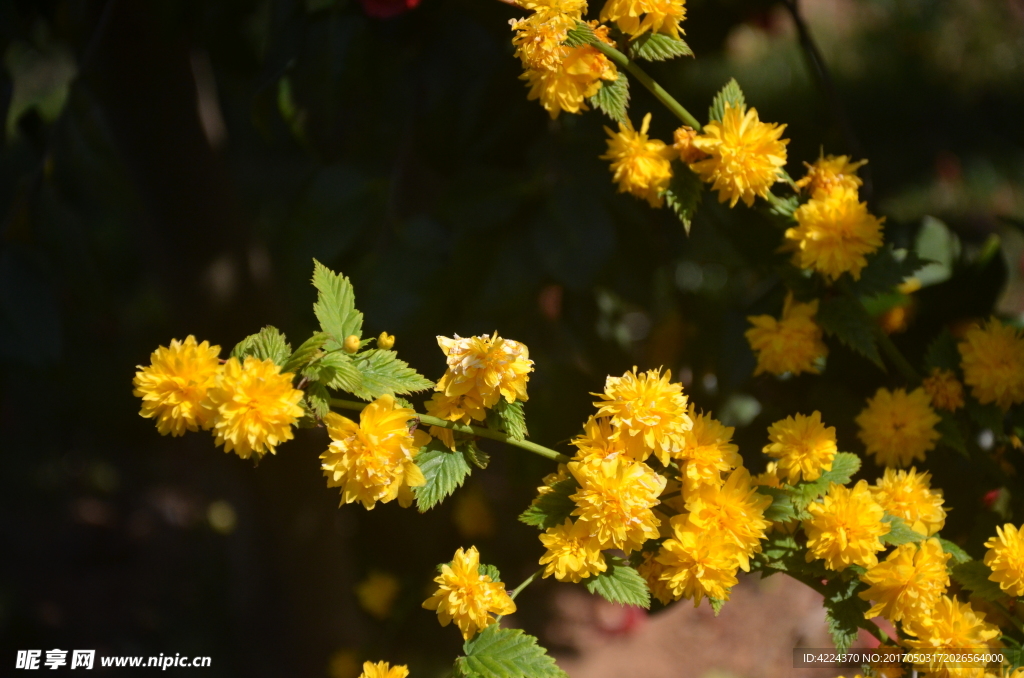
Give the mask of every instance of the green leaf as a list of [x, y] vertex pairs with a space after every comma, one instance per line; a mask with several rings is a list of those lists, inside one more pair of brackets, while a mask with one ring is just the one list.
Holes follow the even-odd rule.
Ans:
[[612, 81], [603, 80], [597, 93], [590, 97], [589, 102], [593, 107], [603, 112], [613, 120], [624, 124], [628, 122], [627, 112], [629, 101], [629, 82], [626, 73], [620, 71], [616, 80]]
[[535, 637], [525, 634], [521, 629], [504, 629], [497, 624], [493, 624], [464, 644], [464, 655], [456, 660], [456, 666], [461, 673], [469, 678], [566, 678], [566, 674], [558, 668], [553, 658], [549, 656], [544, 648], [538, 645]]
[[487, 421], [488, 427], [505, 433], [514, 440], [523, 440], [528, 434], [525, 422], [524, 406], [522, 400], [510, 404], [501, 397], [492, 409], [487, 411]]
[[726, 601], [721, 599], [713, 598], [708, 598], [709, 602], [711, 606], [716, 617], [720, 614], [720, 612]]
[[353, 288], [348, 278], [335, 273], [314, 259], [313, 285], [318, 291], [318, 299], [314, 306], [314, 312], [324, 332], [330, 335], [330, 339], [325, 343], [326, 350], [335, 350], [341, 348], [346, 338], [351, 335], [361, 336], [363, 317], [362, 313], [355, 309]]
[[880, 538], [883, 543], [893, 545], [899, 545], [914, 542], [920, 542], [927, 537], [911, 529], [902, 518], [886, 513], [882, 521], [890, 524], [890, 531]]
[[629, 46], [629, 58], [634, 59], [644, 59], [650, 61], [662, 61], [671, 59], [681, 56], [693, 56], [693, 52], [686, 42], [665, 34], [648, 32], [642, 35], [631, 42]]
[[951, 575], [962, 587], [971, 591], [973, 595], [987, 601], [998, 601], [1006, 595], [1001, 589], [998, 583], [988, 579], [993, 571], [981, 561], [971, 560], [952, 567]]
[[857, 577], [847, 581], [837, 578], [829, 582], [825, 590], [825, 601], [827, 629], [838, 652], [843, 653], [849, 649], [857, 637], [859, 629], [864, 623], [864, 614], [870, 607], [869, 603], [861, 599], [856, 593], [863, 588]]
[[938, 368], [955, 371], [959, 369], [961, 358], [957, 347], [957, 343], [948, 329], [944, 328], [929, 344], [925, 353], [925, 364], [929, 372], [934, 368]]
[[490, 455], [479, 448], [474, 440], [469, 440], [461, 447], [467, 460], [475, 466], [481, 469], [486, 469], [490, 461]]
[[949, 562], [950, 567], [968, 562], [972, 560], [971, 556], [959, 546], [952, 542], [943, 538], [939, 538], [943, 551], [951, 555]]
[[603, 572], [589, 578], [586, 582], [587, 590], [602, 597], [611, 602], [627, 605], [639, 606], [645, 608], [650, 608], [650, 594], [645, 580], [635, 569], [619, 558], [606, 556], [607, 569]]
[[937, 410], [941, 420], [936, 426], [936, 430], [941, 434], [940, 443], [956, 451], [969, 459], [969, 453], [963, 431], [957, 419], [950, 413], [942, 410]]
[[322, 382], [312, 382], [306, 387], [305, 400], [308, 408], [317, 418], [322, 420], [330, 410], [329, 402], [330, 396]]
[[519, 520], [523, 523], [545, 529], [563, 524], [577, 506], [569, 497], [579, 489], [579, 484], [573, 477], [556, 483], [551, 487], [552, 491], [539, 496], [534, 504], [529, 507], [519, 516]]
[[911, 276], [929, 262], [920, 258], [913, 250], [897, 253], [891, 244], [884, 248], [866, 257], [868, 263], [861, 271], [860, 279], [852, 282], [851, 286], [856, 293], [863, 296], [871, 296], [891, 292], [907, 278]]
[[668, 187], [663, 194], [666, 203], [681, 221], [688, 236], [689, 235], [693, 218], [702, 199], [703, 185], [699, 177], [683, 163], [673, 163], [673, 175]]
[[734, 77], [724, 86], [714, 98], [711, 106], [709, 110], [709, 121], [721, 121], [724, 115], [725, 105], [728, 102], [732, 108], [739, 108], [742, 114], [746, 112], [746, 105], [745, 98], [741, 89]]
[[407, 394], [432, 388], [434, 384], [397, 357], [397, 353], [390, 350], [373, 349], [359, 353], [352, 357], [352, 363], [360, 373], [361, 380], [358, 386], [351, 391], [356, 397], [366, 400], [372, 400], [386, 394]]
[[813, 481], [799, 482], [793, 489], [793, 504], [798, 510], [803, 511], [814, 500], [828, 491], [831, 483], [846, 485], [859, 470], [861, 466], [861, 460], [856, 454], [847, 452], [838, 452], [834, 458], [831, 470], [823, 473], [819, 478]]
[[592, 44], [598, 40], [591, 27], [585, 23], [577, 21], [575, 27], [568, 31], [563, 44], [569, 47], [579, 47], [585, 45]]
[[797, 517], [797, 509], [793, 504], [791, 492], [781, 488], [763, 487], [756, 488], [758, 493], [772, 497], [772, 503], [764, 512], [764, 519], [776, 522], [787, 522]]
[[424, 512], [440, 503], [464, 483], [466, 477], [471, 474], [471, 468], [463, 452], [449, 450], [440, 440], [434, 439], [420, 450], [414, 461], [423, 473], [426, 481], [424, 485], [413, 488], [418, 510]]
[[859, 303], [845, 296], [836, 296], [822, 303], [816, 318], [819, 325], [830, 335], [837, 337], [843, 344], [872, 361], [880, 368], [884, 369], [876, 343], [873, 327], [874, 322], [866, 313]]
[[496, 566], [489, 564], [480, 563], [478, 566], [478, 573], [490, 577], [492, 582], [500, 582], [502, 581], [500, 573]]
[[282, 367], [282, 372], [298, 373], [304, 367], [318, 354], [320, 349], [329, 338], [329, 335], [323, 332], [315, 333], [294, 351], [286, 361]]
[[259, 333], [246, 337], [233, 348], [231, 355], [241, 361], [246, 357], [253, 356], [260, 360], [271, 359], [276, 365], [283, 366], [291, 353], [291, 347], [286, 341], [285, 335], [273, 326], [265, 326]]

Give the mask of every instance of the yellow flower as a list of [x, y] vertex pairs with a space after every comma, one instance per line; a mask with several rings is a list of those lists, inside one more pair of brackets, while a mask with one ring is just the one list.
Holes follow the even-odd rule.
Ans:
[[399, 580], [393, 575], [385, 572], [373, 571], [355, 587], [355, 593], [361, 607], [374, 617], [381, 620], [389, 617], [395, 600], [400, 590]]
[[778, 472], [790, 485], [802, 480], [812, 481], [818, 479], [824, 471], [831, 471], [834, 457], [838, 451], [835, 428], [825, 426], [821, 420], [820, 412], [816, 411], [809, 416], [798, 414], [772, 424], [768, 430], [770, 444], [763, 448], [764, 453], [778, 460]]
[[537, 488], [537, 495], [531, 503], [531, 505], [535, 505], [543, 495], [554, 492], [553, 486], [561, 481], [570, 479], [572, 477], [569, 473], [568, 469], [565, 464], [559, 464], [557, 471], [546, 475], [542, 480], [543, 485]]
[[652, 596], [660, 601], [663, 605], [667, 605], [676, 598], [669, 588], [666, 581], [661, 578], [666, 566], [657, 561], [657, 553], [646, 551], [642, 554], [643, 560], [637, 568], [638, 572], [644, 579]]
[[796, 186], [802, 189], [807, 188], [811, 196], [826, 195], [836, 188], [847, 188], [856, 191], [864, 182], [855, 174], [862, 165], [867, 164], [866, 160], [851, 162], [848, 156], [837, 156], [830, 155], [820, 157], [814, 164], [804, 163], [808, 170], [805, 176], [796, 182]]
[[160, 435], [182, 436], [186, 430], [196, 431], [200, 428], [209, 428], [213, 414], [211, 410], [202, 406], [209, 388], [214, 385], [221, 368], [218, 358], [220, 346], [211, 346], [207, 340], [198, 345], [195, 336], [189, 334], [184, 341], [172, 339], [169, 347], [160, 347], [151, 354], [151, 364], [145, 367], [139, 366], [133, 381], [135, 388], [132, 394], [143, 399], [140, 415], [145, 418], [155, 418]]
[[727, 102], [722, 121], [711, 121], [704, 128], [702, 134], [693, 141], [693, 146], [711, 156], [692, 164], [691, 168], [706, 182], [713, 182], [712, 189], [719, 191], [719, 202], [729, 201], [732, 208], [741, 198], [748, 207], [753, 205], [755, 196], [766, 197], [773, 184], [780, 179], [780, 173], [786, 162], [786, 145], [789, 141], [780, 138], [786, 125], [760, 122], [756, 109], [752, 108], [745, 112], [741, 107], [734, 108]]
[[690, 403], [688, 414], [693, 423], [692, 429], [684, 432], [685, 444], [681, 450], [673, 455], [682, 461], [682, 481], [689, 491], [702, 484], [722, 486], [722, 473], [730, 471], [742, 465], [742, 459], [738, 453], [738, 446], [730, 442], [735, 428], [725, 426], [713, 418], [710, 413], [697, 415], [694, 404]]
[[302, 400], [303, 392], [292, 387], [293, 374], [289, 373], [280, 374], [280, 369], [271, 359], [261, 360], [249, 355], [243, 365], [235, 358], [228, 359], [216, 383], [208, 392], [209, 403], [217, 409], [212, 421], [216, 445], [224, 445], [225, 452], [233, 451], [245, 460], [255, 453], [258, 457], [267, 452], [276, 453], [276, 446], [293, 438], [292, 427], [304, 412], [298, 403]]
[[1019, 330], [1009, 325], [1004, 325], [993, 316], [983, 327], [974, 326], [964, 334], [964, 341], [958, 345], [961, 356], [965, 383], [971, 387], [972, 393], [982, 404], [995, 403], [1005, 411], [1013, 404], [1024, 402], [1024, 341]]
[[645, 541], [658, 537], [659, 522], [651, 509], [659, 503], [658, 497], [664, 488], [666, 480], [643, 463], [620, 457], [609, 461], [588, 463], [572, 462], [566, 466], [580, 484], [580, 489], [569, 498], [577, 505], [572, 513], [588, 523], [591, 531], [597, 538], [601, 549], [614, 548], [621, 549], [627, 553], [640, 548]]
[[909, 471], [887, 468], [882, 476], [871, 489], [873, 497], [888, 513], [901, 518], [911, 529], [926, 536], [932, 536], [942, 529], [945, 523], [946, 512], [943, 506], [942, 490], [930, 488], [930, 474], [926, 472], [919, 473], [912, 467]]
[[905, 646], [920, 651], [935, 650], [931, 654], [932, 662], [916, 665], [919, 670], [927, 671], [929, 678], [980, 678], [984, 672], [982, 668], [966, 666], [961, 656], [954, 664], [945, 663], [944, 658], [949, 655], [984, 654], [991, 648], [1001, 647], [999, 640], [1001, 632], [998, 626], [985, 621], [984, 615], [975, 612], [969, 603], [962, 603], [947, 596], [943, 596], [930, 608], [928, 616], [906, 620], [902, 627], [905, 634], [917, 638], [905, 640]]
[[435, 389], [450, 397], [468, 395], [472, 401], [480, 401], [485, 408], [492, 408], [502, 396], [509, 403], [528, 400], [526, 385], [533, 367], [527, 347], [520, 342], [501, 338], [495, 333], [490, 337], [484, 336], [462, 338], [457, 335], [452, 338], [436, 337], [447, 358], [448, 369]]
[[926, 452], [934, 448], [940, 435], [934, 428], [941, 418], [931, 409], [929, 396], [921, 387], [907, 394], [904, 389], [888, 390], [880, 387], [874, 397], [869, 399], [866, 408], [855, 418], [860, 430], [857, 435], [865, 445], [868, 454], [874, 455], [877, 463], [884, 466], [906, 467], [914, 460], [924, 461]]
[[998, 583], [1001, 589], [1012, 597], [1019, 597], [1024, 595], [1024, 534], [1013, 525], [1008, 523], [1001, 527], [996, 528], [997, 536], [989, 539], [985, 544], [987, 550], [984, 561], [993, 571], [989, 579]]
[[753, 477], [752, 481], [755, 485], [776, 488], [781, 488], [782, 484], [778, 476], [779, 470], [777, 461], [768, 462], [765, 472]]
[[425, 478], [414, 460], [422, 446], [429, 442], [429, 437], [422, 431], [410, 432], [408, 422], [416, 416], [413, 410], [396, 405], [393, 396], [385, 395], [363, 408], [358, 425], [348, 418], [332, 412], [324, 418], [332, 443], [320, 457], [328, 487], [341, 487], [341, 504], [359, 501], [368, 509], [374, 508], [377, 502], [387, 503], [397, 498], [403, 507], [409, 507], [414, 499], [410, 488], [425, 484]]
[[377, 346], [381, 349], [386, 350], [390, 350], [394, 346], [395, 340], [395, 336], [382, 331], [377, 340]]
[[[435, 393], [425, 405], [426, 414], [449, 421], [470, 424], [472, 420], [483, 421], [486, 417], [486, 412], [476, 393], [469, 393], [457, 396], [447, 396], [442, 393]], [[451, 450], [455, 450], [454, 431], [438, 426], [429, 426], [429, 435], [440, 440]]]
[[358, 678], [407, 678], [409, 674], [407, 666], [403, 665], [397, 665], [392, 667], [386, 662], [379, 662], [375, 664], [371, 662], [365, 662], [363, 665], [363, 672]]
[[546, 565], [543, 576], [545, 578], [554, 575], [556, 580], [577, 583], [583, 579], [605, 571], [607, 566], [598, 541], [592, 534], [590, 526], [583, 519], [573, 523], [568, 517], [563, 524], [550, 528], [540, 536], [540, 540], [547, 550], [539, 561], [541, 565]]
[[442, 565], [442, 573], [433, 580], [439, 585], [437, 591], [422, 604], [423, 608], [437, 611], [441, 626], [447, 626], [453, 619], [462, 633], [464, 640], [468, 640], [480, 631], [494, 623], [494, 615], [506, 615], [516, 612], [516, 605], [500, 582], [493, 582], [490, 576], [479, 573], [479, 553], [474, 546], [467, 551], [458, 548], [451, 563]]
[[686, 17], [685, 0], [607, 0], [599, 16], [602, 21], [614, 21], [623, 32], [635, 38], [649, 30], [653, 33], [661, 32], [680, 40], [680, 33], [684, 33], [679, 25]]
[[596, 395], [603, 400], [593, 403], [598, 409], [597, 416], [611, 416], [619, 436], [627, 436], [638, 440], [626, 442], [627, 446], [641, 443], [645, 449], [642, 459], [654, 452], [664, 465], [668, 463], [670, 455], [680, 451], [685, 443], [684, 433], [693, 428], [693, 423], [687, 412], [687, 396], [683, 395], [681, 384], [671, 382], [671, 371], [661, 374], [660, 369], [638, 374], [635, 366], [631, 372], [627, 372], [621, 377], [607, 377], [604, 392]]
[[580, 19], [582, 15], [587, 9], [587, 4], [586, 0], [519, 0], [515, 3], [525, 9], [534, 11], [535, 15], [544, 17], [559, 16], [568, 16], [574, 19]]
[[738, 546], [735, 557], [740, 568], [749, 572], [749, 556], [761, 551], [760, 540], [764, 539], [766, 530], [772, 524], [763, 517], [764, 510], [771, 504], [771, 497], [757, 493], [748, 470], [741, 467], [732, 472], [721, 487], [702, 485], [686, 495], [685, 507], [689, 514], [689, 522], [697, 529], [719, 534]]
[[687, 164], [691, 164], [705, 157], [705, 154], [696, 147], [693, 142], [697, 137], [697, 132], [691, 127], [685, 125], [676, 129], [673, 136], [674, 140], [672, 147], [682, 161]]
[[922, 385], [930, 397], [933, 407], [953, 412], [964, 406], [964, 392], [963, 387], [952, 371], [933, 367], [930, 377], [924, 379]]
[[575, 26], [576, 18], [566, 14], [549, 14], [535, 13], [524, 19], [514, 21], [511, 25], [515, 34], [512, 41], [516, 48], [515, 56], [520, 59], [525, 69], [535, 69], [552, 70], [557, 68], [571, 49], [563, 45], [568, 31]]
[[695, 525], [689, 515], [673, 516], [670, 520], [674, 535], [664, 542], [656, 559], [663, 567], [660, 579], [674, 599], [686, 598], [693, 599], [696, 607], [704, 596], [721, 600], [728, 600], [731, 589], [737, 582], [736, 574], [740, 563], [739, 556], [741, 549], [724, 533]]
[[816, 363], [827, 355], [828, 350], [823, 340], [822, 329], [814, 320], [819, 304], [817, 298], [809, 303], [795, 302], [791, 292], [785, 299], [781, 320], [768, 315], [750, 316], [746, 319], [754, 326], [746, 331], [745, 337], [758, 358], [754, 376], [767, 372], [776, 375], [788, 373], [797, 374], [804, 372], [816, 374], [820, 372]]
[[794, 214], [798, 226], [787, 230], [785, 235], [797, 249], [792, 262], [800, 268], [815, 270], [829, 280], [834, 280], [848, 271], [855, 280], [859, 279], [861, 271], [867, 264], [866, 255], [872, 253], [882, 245], [882, 225], [885, 218], [879, 219], [868, 212], [866, 203], [860, 202], [856, 191], [845, 187], [838, 187], [827, 194], [819, 194], [797, 209]]
[[651, 207], [662, 207], [664, 200], [662, 194], [668, 186], [672, 176], [671, 160], [675, 153], [672, 147], [668, 146], [661, 140], [649, 138], [647, 133], [652, 114], [646, 113], [639, 132], [635, 131], [629, 121], [619, 123], [619, 132], [614, 132], [606, 126], [608, 152], [600, 157], [611, 162], [610, 168], [613, 174], [613, 180], [618, 186], [618, 192], [625, 192], [648, 201]]
[[880, 615], [893, 622], [920, 618], [927, 615], [940, 596], [944, 595], [949, 584], [949, 575], [945, 565], [951, 554], [944, 553], [938, 539], [932, 538], [918, 544], [908, 543], [898, 546], [885, 560], [870, 568], [859, 578], [870, 587], [858, 595], [866, 601], [874, 601], [874, 605], [864, 615], [867, 620]]
[[808, 547], [807, 560], [823, 559], [827, 568], [840, 571], [853, 563], [866, 568], [874, 567], [878, 563], [876, 554], [885, 548], [879, 538], [889, 532], [890, 525], [882, 521], [885, 510], [873, 499], [866, 480], [861, 480], [852, 489], [833, 483], [821, 502], [812, 503], [808, 508], [812, 518], [803, 522]]
[[642, 444], [642, 440], [638, 440], [618, 435], [613, 426], [611, 418], [605, 417], [597, 417], [591, 416], [584, 426], [584, 433], [572, 439], [571, 443], [579, 449], [574, 457], [575, 461], [587, 462], [614, 459], [623, 454], [641, 461], [645, 456], [645, 449]]

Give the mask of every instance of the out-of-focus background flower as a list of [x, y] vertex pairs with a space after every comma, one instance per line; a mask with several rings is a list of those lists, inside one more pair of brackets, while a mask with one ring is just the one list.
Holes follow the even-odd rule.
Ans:
[[[601, 114], [548, 118], [519, 82], [507, 21], [524, 13], [496, 0], [43, 0], [0, 5], [2, 147], [0, 158], [0, 642], [7, 663], [16, 648], [95, 648], [106, 654], [212, 655], [208, 676], [354, 676], [363, 659], [410, 663], [414, 676], [441, 676], [460, 647], [459, 635], [419, 608], [435, 565], [471, 543], [514, 584], [535, 568], [541, 552], [535, 530], [515, 521], [550, 464], [493, 446], [491, 464], [441, 507], [423, 515], [396, 506], [340, 508], [317, 468], [324, 432], [308, 429], [257, 467], [215, 449], [208, 435], [160, 438], [131, 395], [132, 374], [156, 346], [191, 333], [226, 348], [266, 323], [281, 327], [297, 344], [313, 329], [312, 257], [352, 277], [369, 334], [395, 333], [400, 355], [432, 379], [445, 367], [433, 336], [499, 332], [527, 344], [536, 363], [527, 411], [532, 437], [558, 447], [577, 432], [606, 376], [637, 366], [671, 368], [700, 406], [734, 427], [748, 466], [757, 473], [767, 424], [795, 411], [819, 410], [838, 427], [841, 448], [859, 451], [851, 418], [883, 375], [835, 344], [825, 377], [751, 378], [754, 362], [742, 335], [748, 314], [778, 312], [783, 292], [766, 256], [779, 235], [757, 211], [719, 207], [708, 195], [688, 239], [672, 215], [615, 192], [605, 165]], [[690, 0], [685, 30], [697, 59], [653, 64], [649, 71], [702, 119], [713, 93], [733, 75], [764, 120], [788, 123], [791, 175], [822, 151], [868, 157], [866, 193], [875, 212], [886, 216], [886, 238], [934, 259], [911, 303], [879, 318], [916, 360], [926, 339], [951, 319], [1024, 312], [1024, 125], [1024, 4], [1018, 0], [801, 0], [799, 9], [832, 72], [837, 98], [817, 87], [788, 8], [771, 0]], [[790, 647], [825, 643], [822, 612], [812, 593], [791, 581], [744, 581], [719, 620], [685, 605], [652, 615], [595, 603], [571, 586], [547, 583], [524, 592], [514, 622], [543, 637], [574, 676], [622, 675], [643, 656], [646, 676], [788, 676]], [[954, 510], [992, 489], [960, 481], [963, 461], [935, 454], [930, 465]], [[973, 521], [953, 510], [946, 531], [973, 544], [992, 532], [999, 505]], [[674, 121], [645, 92], [633, 87], [633, 117], [652, 110], [654, 134], [670, 140]], [[778, 614], [777, 634], [751, 621]]]

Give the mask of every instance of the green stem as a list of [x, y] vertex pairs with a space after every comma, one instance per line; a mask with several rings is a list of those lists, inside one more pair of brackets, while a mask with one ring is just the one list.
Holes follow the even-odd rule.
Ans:
[[533, 573], [528, 577], [509, 594], [511, 599], [514, 600], [519, 594], [523, 590], [535, 580], [539, 576], [543, 573], [545, 568], [542, 567]]
[[[544, 446], [525, 440], [516, 440], [503, 433], [491, 429], [453, 422], [428, 415], [416, 413], [416, 417], [423, 424], [449, 429], [458, 432], [494, 440], [518, 447], [558, 463], [570, 463], [571, 458]], [[360, 411], [366, 407], [367, 403], [332, 398], [329, 402], [332, 407]]]
[[696, 131], [701, 131], [702, 127], [695, 117], [691, 114], [673, 97], [660, 85], [627, 56], [610, 45], [600, 40], [595, 40], [591, 45], [600, 51], [620, 68], [630, 73], [678, 118]]

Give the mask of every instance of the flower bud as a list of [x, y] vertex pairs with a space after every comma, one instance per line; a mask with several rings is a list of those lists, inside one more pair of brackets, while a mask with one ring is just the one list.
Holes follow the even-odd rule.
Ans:
[[377, 340], [377, 345], [380, 349], [387, 350], [391, 349], [394, 345], [395, 339], [394, 335], [390, 335], [385, 332], [381, 332]]
[[360, 345], [360, 338], [355, 334], [347, 336], [343, 344], [343, 348], [345, 352], [350, 353], [355, 353], [359, 349]]

